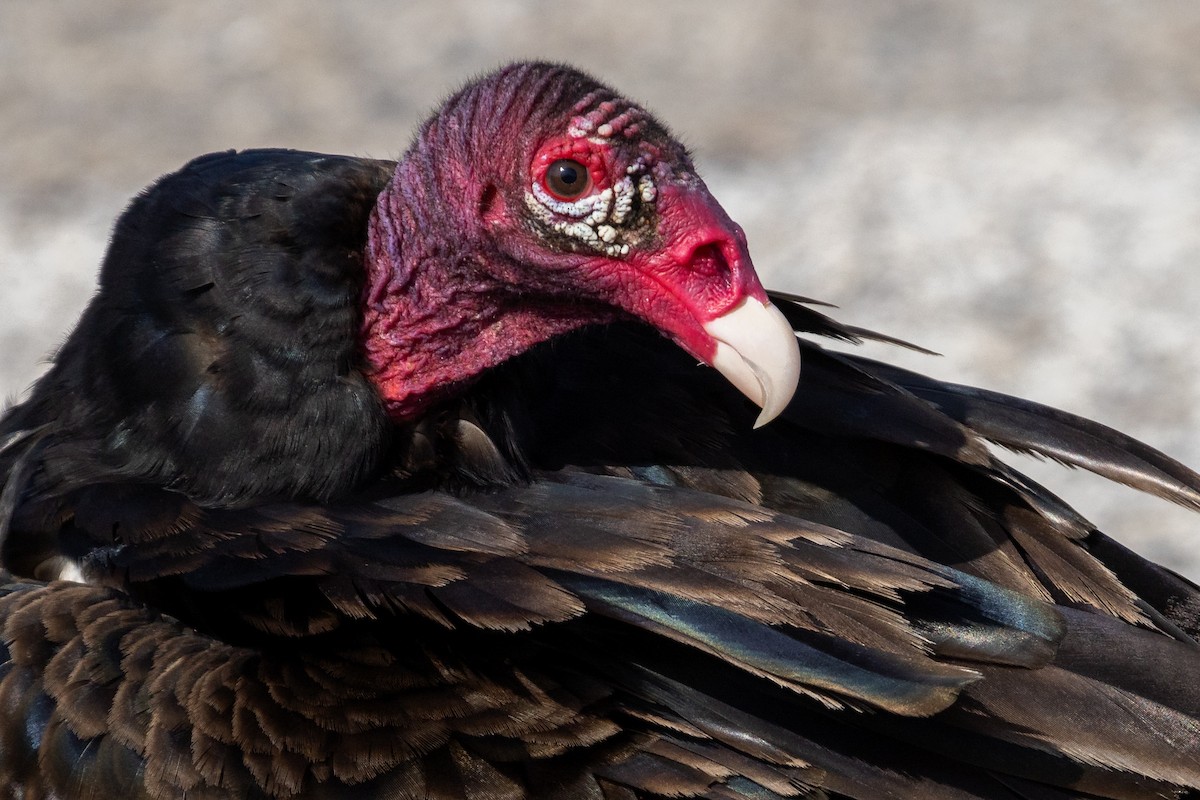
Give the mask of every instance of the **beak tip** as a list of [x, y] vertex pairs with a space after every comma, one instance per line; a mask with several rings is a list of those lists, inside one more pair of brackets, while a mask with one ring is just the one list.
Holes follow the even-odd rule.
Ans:
[[782, 313], [771, 304], [748, 298], [732, 310], [706, 324], [705, 331], [717, 341], [717, 348], [711, 364], [737, 388], [763, 409], [753, 425], [756, 429], [775, 419], [785, 410], [797, 388], [800, 370], [800, 351], [794, 332]]

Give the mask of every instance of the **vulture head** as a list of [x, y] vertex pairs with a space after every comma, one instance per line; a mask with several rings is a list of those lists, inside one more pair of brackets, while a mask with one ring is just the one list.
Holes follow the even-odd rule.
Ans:
[[800, 358], [792, 327], [770, 303], [753, 269], [744, 235], [708, 191], [683, 146], [648, 112], [586, 75], [565, 66], [527, 62], [504, 68], [464, 87], [424, 124], [374, 208], [370, 219], [361, 339], [369, 375], [393, 420], [409, 420], [486, 369], [560, 333], [620, 316], [633, 316], [657, 328], [699, 360], [714, 367], [762, 409], [759, 426], [779, 415], [797, 386]]

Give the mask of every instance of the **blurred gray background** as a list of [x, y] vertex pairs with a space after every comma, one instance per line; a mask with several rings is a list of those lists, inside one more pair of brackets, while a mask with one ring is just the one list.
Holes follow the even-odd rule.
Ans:
[[[464, 79], [507, 60], [532, 56], [570, 61], [603, 77], [659, 114], [691, 145], [714, 194], [745, 227], [764, 283], [838, 303], [841, 318], [937, 349], [944, 358], [868, 350], [928, 373], [1035, 398], [1115, 425], [1196, 466], [1200, 460], [1200, 47], [1200, 3], [1190, 2], [710, 2], [395, 2], [391, 0], [210, 0], [206, 2], [4, 0], [0, 12], [0, 396], [19, 398], [86, 303], [112, 220], [138, 189], [198, 153], [231, 147], [282, 146], [382, 157], [398, 155], [419, 120]], [[1200, 517], [1056, 466], [1022, 462], [1112, 534], [1194, 577], [1200, 576]]]

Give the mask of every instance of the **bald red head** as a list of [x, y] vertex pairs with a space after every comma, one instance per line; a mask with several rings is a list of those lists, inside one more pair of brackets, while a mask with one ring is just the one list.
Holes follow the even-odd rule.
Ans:
[[[489, 368], [546, 339], [584, 325], [632, 315], [656, 327], [700, 360], [715, 366], [774, 417], [782, 409], [797, 383], [799, 354], [789, 327], [769, 304], [749, 258], [745, 238], [700, 180], [685, 149], [645, 110], [583, 74], [559, 65], [518, 63], [465, 87], [425, 124], [378, 203], [371, 220], [363, 341], [369, 373], [395, 419], [410, 418]], [[742, 332], [745, 325], [769, 328], [770, 334]]]

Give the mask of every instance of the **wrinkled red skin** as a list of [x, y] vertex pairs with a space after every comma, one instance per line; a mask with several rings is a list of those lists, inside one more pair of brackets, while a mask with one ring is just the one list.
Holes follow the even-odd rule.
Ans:
[[767, 295], [753, 268], [744, 233], [697, 179], [698, 186], [685, 188], [674, 185], [659, 186], [658, 201], [660, 247], [644, 251], [633, 249], [623, 264], [623, 283], [612, 288], [612, 302], [656, 326], [691, 354], [706, 363], [711, 363], [717, 343], [703, 329], [703, 325], [730, 311], [748, 297], [767, 303]]
[[[600, 104], [600, 112], [616, 107], [624, 124], [612, 138], [568, 136], [583, 103], [564, 109], [544, 100], [558, 87], [550, 85], [529, 95], [542, 101], [527, 101], [508, 86], [504, 72], [457, 95], [422, 129], [372, 213], [368, 241], [361, 338], [367, 377], [374, 383], [394, 421], [411, 420], [438, 401], [459, 392], [480, 373], [548, 339], [583, 326], [632, 315], [653, 325], [697, 358], [710, 364], [717, 344], [702, 327], [751, 296], [766, 303], [766, 295], [753, 270], [742, 230], [729, 218], [694, 172], [685, 152], [646, 113], [624, 101]], [[544, 181], [547, 167], [559, 158], [573, 158], [588, 167], [595, 193], [614, 185], [639, 157], [655, 181], [654, 229], [636, 236], [627, 254], [613, 257], [589, 249], [553, 247], [530, 218], [524, 196], [533, 180]], [[600, 86], [587, 97], [609, 91]]]

